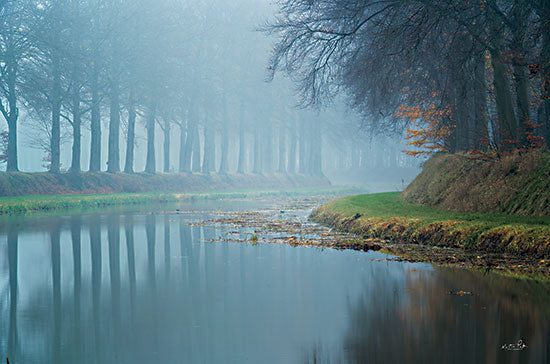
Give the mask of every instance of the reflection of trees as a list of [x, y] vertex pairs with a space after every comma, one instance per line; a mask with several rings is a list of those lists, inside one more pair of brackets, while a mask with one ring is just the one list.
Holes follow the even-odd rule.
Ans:
[[[47, 356], [45, 362], [66, 363], [155, 362], [196, 362], [203, 361], [222, 362], [221, 353], [244, 351], [256, 339], [229, 328], [253, 326], [255, 318], [279, 308], [283, 313], [292, 308], [272, 306], [268, 292], [277, 292], [288, 287], [282, 284], [255, 290], [262, 270], [261, 250], [242, 245], [234, 246], [198, 242], [215, 237], [216, 230], [189, 226], [184, 219], [179, 224], [179, 246], [182, 257], [182, 273], [177, 272], [177, 260], [172, 260], [169, 280], [155, 278], [156, 223], [167, 224], [166, 220], [150, 215], [144, 217], [127, 214], [122, 225], [118, 217], [112, 215], [54, 219], [47, 231], [46, 257], [51, 254], [51, 266], [46, 262], [47, 276], [35, 278], [47, 292], [26, 292], [27, 282], [22, 283], [21, 272], [27, 279], [24, 238], [17, 239], [17, 229], [8, 235], [7, 266], [9, 272], [10, 306], [1, 317], [9, 355], [18, 361], [34, 362]], [[507, 358], [517, 358], [517, 362], [545, 362], [547, 358], [548, 313], [532, 301], [533, 292], [548, 292], [526, 284], [462, 271], [438, 269], [435, 273], [411, 271], [404, 281], [406, 266], [392, 263], [390, 269], [373, 269], [365, 295], [350, 306], [350, 325], [345, 338], [345, 350], [334, 355], [326, 347], [316, 346], [310, 361], [326, 361], [346, 355], [351, 362], [507, 362]], [[289, 279], [301, 276], [304, 268], [313, 264], [306, 250], [298, 250], [284, 258], [293, 261], [283, 264]], [[522, 337], [530, 347], [523, 353], [508, 353], [500, 350], [500, 345]], [[175, 226], [164, 227], [165, 258], [179, 248], [167, 232]], [[90, 257], [82, 246], [82, 220], [89, 229]], [[447, 291], [461, 289], [474, 292], [474, 297], [448, 296]], [[127, 260], [120, 256], [120, 232], [125, 229]], [[307, 295], [307, 283], [299, 279], [293, 286], [302, 297]], [[102, 281], [103, 264], [109, 264], [109, 288]], [[46, 349], [33, 344], [33, 335], [45, 339]], [[108, 259], [102, 248], [103, 232], [108, 238]], [[546, 305], [548, 297], [542, 294], [538, 302]], [[162, 273], [166, 261], [158, 261]], [[220, 332], [226, 335], [225, 342], [220, 339]], [[76, 280], [64, 279], [72, 274]], [[23, 295], [17, 293], [18, 283]]]
[[[509, 288], [517, 289], [519, 282], [502, 279], [485, 278], [473, 272], [444, 269], [437, 269], [434, 274], [423, 272], [409, 272], [405, 292], [401, 289], [396, 281], [388, 283], [388, 279], [374, 281], [372, 289], [351, 307], [351, 322], [345, 341], [346, 352], [352, 362], [395, 363], [403, 362], [424, 363], [464, 363], [468, 362], [493, 363], [519, 362], [526, 363], [541, 363], [547, 360], [548, 345], [546, 341], [549, 327], [547, 318], [528, 296], [510, 295]], [[529, 349], [522, 352], [508, 352], [500, 349], [502, 344], [516, 341], [521, 338], [528, 343]], [[450, 290], [464, 290], [474, 292], [474, 296], [460, 296], [448, 294]]]
[[127, 251], [128, 270], [129, 276], [130, 298], [130, 304], [131, 316], [133, 322], [135, 318], [136, 308], [136, 275], [135, 258], [134, 235], [134, 222], [132, 214], [127, 214], [125, 221], [125, 232]]
[[146, 216], [145, 227], [146, 231], [147, 247], [148, 271], [148, 276], [150, 281], [150, 285], [152, 290], [152, 294], [156, 294], [155, 254], [156, 236], [156, 222], [155, 215], [151, 214]]
[[164, 214], [164, 249], [165, 263], [164, 261], [165, 267], [165, 278], [168, 280], [170, 276], [170, 272], [171, 268], [170, 265], [171, 261], [170, 232], [170, 217], [167, 213], [165, 216]]
[[111, 347], [113, 352], [110, 354], [118, 361], [118, 356], [120, 344], [119, 341], [121, 329], [120, 306], [120, 291], [121, 287], [120, 276], [120, 220], [119, 215], [111, 215], [108, 220], [108, 227], [107, 231], [108, 235], [109, 260], [111, 295], [111, 309], [112, 313], [111, 318], [113, 326], [113, 338]]
[[16, 318], [17, 314], [18, 288], [18, 233], [12, 229], [8, 233], [7, 241], [8, 245], [8, 256], [9, 276], [10, 298], [9, 326], [8, 339], [8, 347], [7, 354], [9, 358], [12, 358], [12, 362], [16, 358], [19, 351], [18, 345], [17, 322]]
[[60, 224], [54, 225], [50, 234], [51, 244], [52, 285], [53, 293], [54, 332], [53, 333], [53, 363], [59, 363], [61, 359], [61, 284], [60, 277], [61, 273], [60, 250]]
[[198, 255], [194, 255], [193, 242], [191, 228], [184, 220], [180, 220], [179, 226], [180, 240], [180, 250], [182, 257], [186, 263], [186, 267], [182, 267], [182, 285], [184, 288], [184, 293], [185, 311], [181, 313], [185, 316], [182, 324], [185, 329], [183, 335], [189, 338], [185, 345], [186, 362], [192, 362], [192, 358], [194, 357], [197, 345], [196, 338], [193, 334], [193, 328], [194, 324], [197, 300], [195, 298], [195, 289], [197, 281], [197, 265]]
[[[158, 319], [159, 311], [157, 306], [158, 300], [157, 293], [156, 270], [156, 264], [155, 260], [156, 250], [156, 225], [157, 223], [155, 214], [148, 214], [145, 219], [145, 225], [147, 245], [148, 285], [147, 284], [148, 291], [147, 295], [149, 299], [148, 303], [149, 307], [150, 321], [148, 328], [150, 331], [147, 337], [148, 343], [153, 352], [158, 352], [158, 337], [159, 333], [158, 328]], [[142, 360], [145, 362], [153, 362], [156, 358], [151, 352]]]
[[73, 271], [74, 283], [73, 292], [74, 314], [74, 330], [73, 330], [77, 347], [75, 347], [75, 353], [81, 353], [81, 341], [79, 337], [81, 330], [81, 234], [82, 224], [80, 216], [73, 216], [71, 219], [71, 224], [70, 228], [71, 232], [72, 247], [73, 253]]
[[100, 318], [101, 290], [102, 264], [101, 231], [100, 222], [100, 216], [93, 216], [90, 220], [90, 237], [91, 259], [92, 301], [93, 320], [94, 342], [96, 361], [100, 363], [101, 357], [100, 355], [101, 351], [101, 316]]

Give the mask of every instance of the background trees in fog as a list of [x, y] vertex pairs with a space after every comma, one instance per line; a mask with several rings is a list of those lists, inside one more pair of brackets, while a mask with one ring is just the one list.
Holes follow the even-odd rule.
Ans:
[[267, 63], [272, 40], [256, 30], [259, 24], [273, 17], [274, 9], [267, 3], [249, 0], [236, 2], [171, 0], [160, 3], [152, 0], [62, 0], [50, 1], [23, 0], [2, 2], [0, 13], [0, 104], [7, 131], [7, 171], [19, 170], [18, 150], [24, 150], [24, 160], [36, 159], [37, 153], [28, 150], [32, 148], [40, 151], [43, 166], [51, 173], [88, 171], [127, 172], [204, 172], [304, 173], [320, 175], [322, 171], [346, 164], [333, 158], [332, 149], [343, 149], [361, 134], [365, 137], [354, 144], [369, 144], [368, 133], [358, 133], [358, 117], [339, 106], [320, 111], [295, 108], [298, 102], [293, 84], [280, 77], [268, 83], [264, 78], [272, 72]]

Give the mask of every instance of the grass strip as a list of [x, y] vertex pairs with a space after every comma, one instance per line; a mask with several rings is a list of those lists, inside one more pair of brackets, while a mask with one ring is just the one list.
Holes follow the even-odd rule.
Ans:
[[471, 213], [462, 213], [438, 210], [434, 208], [407, 202], [402, 199], [400, 193], [380, 193], [349, 196], [338, 199], [327, 204], [314, 211], [311, 216], [312, 220], [339, 230], [353, 233], [363, 237], [384, 239], [388, 241], [468, 249], [478, 251], [528, 256], [540, 259], [550, 258], [550, 216], [537, 217], [497, 214]]
[[154, 193], [129, 193], [107, 194], [83, 194], [61, 195], [47, 195], [4, 197], [0, 197], [0, 215], [16, 215], [41, 213], [62, 210], [85, 209], [91, 209], [133, 205], [176, 203], [194, 200], [205, 200], [246, 198], [276, 196], [299, 196], [321, 194], [336, 194], [357, 193], [359, 189], [352, 187], [344, 187], [332, 187], [301, 188], [286, 190], [243, 190], [221, 191], [206, 191], [183, 193], [162, 192]]

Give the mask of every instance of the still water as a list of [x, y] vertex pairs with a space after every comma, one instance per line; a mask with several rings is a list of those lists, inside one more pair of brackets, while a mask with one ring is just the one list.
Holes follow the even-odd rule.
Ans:
[[[426, 264], [384, 261], [384, 254], [267, 244], [248, 244], [210, 241], [224, 235], [224, 228], [203, 226], [195, 224], [212, 216], [214, 209], [256, 209], [256, 203], [191, 203], [181, 209], [187, 214], [174, 211], [93, 213], [80, 215], [6, 218], [0, 221], [0, 355], [13, 363], [348, 363], [547, 363], [550, 359], [550, 292], [544, 285], [467, 271], [436, 267]], [[520, 351], [502, 350], [502, 344], [516, 343], [520, 338], [528, 347]], [[472, 293], [460, 295], [456, 291]]]

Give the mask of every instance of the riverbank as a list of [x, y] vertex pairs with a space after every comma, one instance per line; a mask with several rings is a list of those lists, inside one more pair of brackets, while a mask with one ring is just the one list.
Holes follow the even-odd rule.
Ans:
[[440, 210], [485, 213], [501, 213], [511, 215], [538, 216], [550, 216], [550, 153], [539, 150], [527, 152], [518, 152], [489, 159], [480, 159], [471, 155], [459, 154], [438, 153], [425, 162], [423, 170], [405, 190], [402, 195], [406, 201], [438, 208]]
[[325, 176], [314, 176], [298, 174], [244, 174], [230, 173], [226, 174], [180, 173], [160, 173], [156, 174], [138, 173], [134, 174], [116, 173], [83, 173], [79, 174], [67, 173], [56, 174], [46, 173], [0, 173], [0, 196], [66, 195], [81, 194], [147, 193], [156, 192], [186, 193], [200, 191], [210, 191], [274, 189], [286, 189], [310, 187], [323, 187], [330, 186], [330, 182]]
[[345, 194], [361, 192], [360, 188], [350, 187], [327, 186], [325, 187], [310, 187], [287, 189], [262, 189], [240, 190], [206, 191], [199, 191], [184, 193], [130, 193], [108, 194], [83, 194], [61, 195], [43, 195], [8, 197], [0, 197], [0, 215], [32, 214], [39, 213], [50, 213], [55, 211], [84, 210], [103, 208], [115, 208], [125, 206], [136, 206], [150, 204], [173, 204], [196, 200], [258, 198], [274, 196], [294, 196], [327, 195], [335, 196]]
[[[339, 231], [351, 233], [364, 238], [364, 244], [371, 244], [373, 238], [389, 242], [394, 245], [451, 248], [464, 252], [469, 256], [479, 257], [477, 253], [491, 255], [496, 258], [506, 256], [514, 260], [518, 258], [533, 265], [538, 270], [547, 271], [550, 263], [550, 217], [545, 217], [474, 213], [462, 213], [438, 210], [432, 207], [409, 203], [402, 198], [399, 193], [383, 193], [343, 197], [328, 203], [313, 211], [311, 220]], [[489, 266], [502, 263], [483, 262]]]

